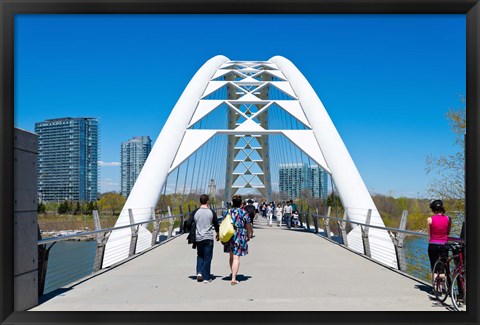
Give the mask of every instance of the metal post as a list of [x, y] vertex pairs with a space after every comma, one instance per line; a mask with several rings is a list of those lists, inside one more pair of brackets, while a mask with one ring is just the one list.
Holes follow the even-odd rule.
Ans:
[[183, 234], [184, 232], [183, 226], [184, 220], [183, 209], [181, 205], [179, 205], [179, 209], [181, 217], [180, 218], [180, 226], [179, 224], [180, 230], [180, 234]]
[[305, 227], [303, 225], [303, 217], [305, 213], [304, 212], [300, 212], [299, 215], [299, 220], [300, 226], [301, 228]]
[[[97, 244], [93, 270], [95, 272], [99, 271], [102, 267], [103, 263], [105, 248], [106, 243], [108, 239], [110, 232], [107, 232], [103, 233], [98, 233], [96, 236], [96, 240]], [[95, 230], [102, 230], [101, 226], [98, 212], [97, 210], [93, 210], [92, 212], [94, 221], [94, 224]]]
[[[49, 254], [50, 249], [55, 243], [53, 243], [50, 247], [49, 249], [47, 249], [46, 244], [38, 246], [38, 280], [39, 278], [38, 285], [38, 294], [39, 296], [43, 295], [48, 264], [48, 260]], [[41, 240], [42, 238], [39, 225], [37, 223], [38, 231], [38, 240]]]
[[331, 239], [330, 223], [330, 219], [331, 210], [331, 206], [328, 206], [327, 212], [327, 216], [328, 217], [324, 218], [325, 227], [325, 231], [327, 235], [327, 238]]
[[314, 217], [313, 222], [314, 220], [314, 230], [315, 234], [318, 234], [318, 214], [316, 214], [312, 217]]
[[342, 222], [339, 222], [339, 226], [340, 226], [343, 243], [343, 245], [347, 246], [348, 248], [348, 243], [347, 236], [346, 227], [348, 215], [348, 208], [345, 208]]
[[[173, 219], [174, 218], [169, 218], [169, 225], [167, 238], [171, 238], [173, 230]], [[168, 215], [171, 217], [172, 215], [171, 209], [169, 205], [167, 208], [168, 208]]]
[[[130, 244], [129, 257], [134, 255], [135, 253], [138, 237], [139, 225], [135, 226], [132, 226], [131, 229], [131, 240]], [[132, 209], [128, 209], [129, 214], [130, 224], [134, 224], [134, 218]]]
[[[397, 262], [397, 266], [399, 270], [404, 271], [406, 270], [406, 267], [405, 252], [403, 248], [403, 244], [405, 236], [405, 234], [400, 232], [393, 234], [389, 230], [389, 234], [394, 244], [395, 249], [396, 253]], [[405, 230], [408, 216], [408, 210], [403, 210], [399, 230]]]
[[155, 210], [153, 207], [151, 208], [152, 220], [156, 220], [153, 223], [153, 229], [152, 233], [151, 246], [153, 246], [156, 244], [160, 226], [160, 221], [156, 219]]
[[310, 207], [307, 208], [306, 221], [306, 226], [308, 227], [306, 227], [309, 232], [310, 230], [310, 219], [309, 221], [310, 215]]
[[365, 223], [367, 226], [361, 226], [362, 234], [362, 238], [365, 256], [371, 257], [370, 245], [369, 244], [368, 233], [369, 229], [368, 225], [370, 224], [371, 215], [372, 211], [373, 210], [369, 209], [368, 210]]

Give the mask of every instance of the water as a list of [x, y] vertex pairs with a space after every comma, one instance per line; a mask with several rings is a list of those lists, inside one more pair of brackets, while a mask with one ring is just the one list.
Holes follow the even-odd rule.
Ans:
[[407, 273], [417, 278], [430, 282], [430, 272], [431, 274], [430, 261], [428, 255], [428, 237], [407, 237], [404, 241], [405, 256], [407, 268], [406, 273]]
[[50, 251], [49, 256], [44, 292], [46, 294], [92, 273], [96, 250], [96, 241], [60, 241], [53, 245]]

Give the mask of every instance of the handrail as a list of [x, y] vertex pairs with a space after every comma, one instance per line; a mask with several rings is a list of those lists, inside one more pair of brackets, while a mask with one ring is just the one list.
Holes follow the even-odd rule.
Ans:
[[[106, 228], [87, 232], [82, 232], [74, 234], [56, 237], [53, 237], [40, 240], [37, 243], [37, 245], [42, 245], [54, 242], [62, 241], [67, 240], [74, 238], [92, 235], [123, 229], [145, 224], [171, 219], [188, 215], [190, 213], [185, 213], [181, 214], [169, 215], [164, 216], [150, 220], [127, 225], [110, 228]], [[222, 210], [218, 208], [214, 210]]]
[[42, 245], [54, 242], [67, 240], [69, 239], [86, 236], [91, 235], [113, 231], [121, 229], [130, 228], [136, 226], [155, 222], [175, 218], [187, 215], [185, 214], [175, 214], [177, 215], [165, 216], [161, 217], [150, 220], [122, 226], [111, 228], [106, 228], [87, 232], [83, 232], [64, 236], [47, 238], [48, 239], [43, 239], [38, 241], [37, 245]]
[[[429, 237], [428, 233], [410, 231], [401, 229], [395, 228], [376, 226], [375, 225], [362, 223], [349, 220], [340, 219], [340, 218], [324, 216], [319, 214], [310, 214], [315, 217], [316, 216], [322, 218], [326, 218], [332, 220], [336, 220], [342, 222], [352, 223], [357, 225], [364, 226], [371, 228], [374, 228], [384, 230], [392, 231], [402, 233], [419, 236], [425, 237]], [[307, 214], [309, 214], [306, 212], [301, 212]]]

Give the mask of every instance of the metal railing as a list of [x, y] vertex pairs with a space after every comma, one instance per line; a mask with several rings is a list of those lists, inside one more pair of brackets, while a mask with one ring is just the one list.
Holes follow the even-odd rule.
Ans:
[[[129, 228], [130, 248], [127, 256], [121, 262], [137, 254], [136, 250], [140, 225], [146, 227], [152, 234], [150, 248], [184, 233], [184, 222], [191, 212], [172, 215], [170, 211], [166, 214], [158, 216], [150, 209], [152, 220], [134, 223], [135, 216], [142, 212], [129, 210], [130, 224], [118, 227], [108, 228], [101, 228], [100, 219], [97, 211], [94, 212], [95, 231], [91, 231], [68, 234], [58, 237], [38, 240], [39, 258], [39, 296], [45, 294], [98, 271], [102, 269], [106, 244], [112, 232]], [[370, 223], [371, 210], [362, 211], [345, 208], [342, 218], [331, 216], [331, 210], [329, 206], [325, 214], [303, 212], [299, 212], [299, 219], [300, 227], [325, 237], [349, 249], [359, 252], [358, 248], [352, 249], [353, 243], [349, 243], [347, 235], [354, 227], [360, 227], [361, 235], [361, 253], [375, 260], [371, 253], [372, 249], [381, 255], [388, 252], [382, 252], [382, 245], [376, 247], [372, 239], [380, 240], [369, 230], [376, 229], [388, 232], [390, 238], [381, 238], [393, 244], [397, 263], [396, 268], [405, 273], [425, 282], [430, 282], [430, 268], [427, 251], [428, 243], [428, 234], [406, 230], [408, 211], [403, 212], [399, 228], [381, 227]], [[365, 223], [348, 220], [350, 214], [361, 214], [365, 219]], [[223, 209], [215, 209], [220, 219]]]
[[[372, 236], [370, 229], [374, 229], [383, 230], [387, 232], [395, 250], [397, 269], [413, 277], [426, 283], [430, 283], [431, 272], [428, 254], [428, 241], [429, 235], [426, 233], [406, 230], [408, 211], [403, 211], [399, 228], [393, 228], [374, 225], [370, 224], [370, 217], [373, 210], [365, 210], [362, 215], [366, 222], [357, 222], [348, 220], [348, 216], [352, 213], [350, 209], [346, 208], [341, 218], [331, 216], [331, 208], [328, 207], [327, 212], [323, 214], [307, 212], [299, 212], [299, 219], [300, 227], [319, 235], [323, 236], [349, 249], [373, 259], [382, 264], [392, 267], [372, 257], [371, 252], [374, 248], [379, 256], [387, 255], [386, 248], [382, 245], [371, 246], [373, 237], [379, 242], [380, 238]], [[360, 227], [361, 235], [361, 242], [362, 250], [352, 249], [347, 237], [347, 233], [351, 231], [353, 227]], [[361, 212], [355, 211], [356, 215]]]
[[142, 226], [151, 231], [152, 235], [150, 246], [152, 247], [184, 233], [183, 224], [190, 213], [184, 213], [172, 215], [169, 208], [168, 214], [157, 216], [151, 208], [153, 219], [141, 222], [134, 222], [136, 211], [129, 208], [130, 224], [111, 228], [101, 228], [101, 220], [97, 211], [93, 212], [95, 230], [91, 231], [71, 233], [38, 240], [39, 266], [39, 273], [38, 292], [39, 296], [53, 291], [59, 288], [102, 269], [106, 244], [112, 232], [130, 228], [130, 248], [127, 259], [136, 254], [139, 227]]

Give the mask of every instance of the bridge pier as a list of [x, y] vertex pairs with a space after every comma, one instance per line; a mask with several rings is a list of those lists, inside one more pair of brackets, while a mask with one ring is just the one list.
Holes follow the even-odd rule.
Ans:
[[14, 246], [14, 311], [21, 311], [26, 310], [38, 304], [38, 281], [39, 277], [38, 270], [38, 250], [37, 240], [40, 235], [38, 226], [37, 199], [37, 173], [38, 175], [37, 163], [38, 147], [37, 143], [38, 135], [15, 128], [14, 131], [14, 216]]

